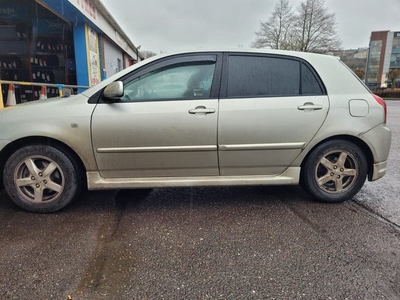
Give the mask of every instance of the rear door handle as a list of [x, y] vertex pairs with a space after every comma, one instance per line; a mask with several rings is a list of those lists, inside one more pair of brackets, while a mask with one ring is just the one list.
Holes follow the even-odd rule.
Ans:
[[315, 104], [310, 102], [307, 102], [302, 105], [298, 106], [298, 110], [303, 110], [307, 111], [320, 110], [324, 107], [323, 106], [319, 104]]
[[208, 114], [215, 113], [216, 110], [212, 108], [207, 108], [203, 106], [199, 106], [194, 109], [190, 109], [188, 112], [191, 114], [199, 114], [203, 115]]

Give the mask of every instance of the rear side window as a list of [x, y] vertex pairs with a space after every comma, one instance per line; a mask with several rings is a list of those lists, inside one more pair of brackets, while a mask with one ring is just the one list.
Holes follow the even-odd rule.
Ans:
[[233, 55], [228, 57], [228, 68], [227, 97], [267, 97], [307, 95], [322, 95], [323, 91], [317, 79], [307, 65], [298, 60], [279, 57], [255, 56], [247, 56]]
[[298, 61], [278, 58], [246, 56], [229, 56], [228, 91], [228, 97], [245, 97], [295, 95], [299, 95], [300, 79], [300, 69]]

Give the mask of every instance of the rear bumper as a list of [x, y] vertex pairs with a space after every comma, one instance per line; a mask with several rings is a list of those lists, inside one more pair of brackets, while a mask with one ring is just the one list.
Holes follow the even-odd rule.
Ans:
[[387, 162], [391, 145], [391, 132], [383, 123], [371, 130], [360, 136], [360, 137], [369, 147], [372, 153], [373, 158], [372, 173], [373, 174], [369, 174], [368, 179], [371, 181], [377, 180], [385, 175], [387, 166]]

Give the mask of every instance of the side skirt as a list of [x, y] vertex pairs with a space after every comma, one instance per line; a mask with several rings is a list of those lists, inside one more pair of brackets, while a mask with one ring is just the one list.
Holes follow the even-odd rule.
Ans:
[[299, 183], [300, 173], [300, 167], [290, 167], [281, 174], [268, 176], [260, 175], [236, 176], [210, 176], [188, 177], [163, 177], [141, 178], [102, 178], [98, 172], [87, 172], [88, 190], [114, 189], [149, 188], [174, 187], [182, 187], [217, 186], [251, 185], [295, 185]]

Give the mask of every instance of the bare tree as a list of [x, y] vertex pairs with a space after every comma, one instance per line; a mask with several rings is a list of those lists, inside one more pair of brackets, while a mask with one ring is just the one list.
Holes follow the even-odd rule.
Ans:
[[336, 32], [336, 20], [334, 14], [330, 14], [324, 4], [324, 0], [306, 0], [302, 1], [294, 14], [288, 0], [278, 0], [275, 9], [270, 18], [267, 22], [261, 22], [261, 27], [260, 31], [256, 32], [257, 37], [252, 46], [258, 48], [262, 48], [266, 47], [274, 49], [293, 50], [307, 52], [325, 53], [329, 51], [339, 49], [341, 44]]
[[257, 37], [255, 42], [253, 42], [252, 47], [259, 48], [263, 48], [267, 47], [273, 49], [282, 49], [291, 50], [291, 43], [290, 41], [291, 37], [291, 33], [290, 31], [292, 26], [293, 18], [292, 6], [289, 5], [289, 0], [278, 0], [278, 1], [272, 14], [268, 21], [264, 22], [260, 22], [261, 27], [260, 31], [255, 33]]
[[336, 22], [334, 14], [330, 14], [324, 4], [324, 0], [305, 0], [298, 6], [298, 13], [296, 16], [295, 24], [296, 30], [296, 47], [299, 51], [308, 52], [315, 52], [324, 53], [329, 51], [338, 49], [341, 43], [336, 33]]

